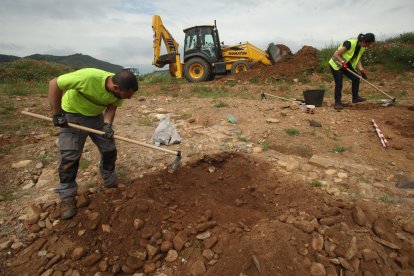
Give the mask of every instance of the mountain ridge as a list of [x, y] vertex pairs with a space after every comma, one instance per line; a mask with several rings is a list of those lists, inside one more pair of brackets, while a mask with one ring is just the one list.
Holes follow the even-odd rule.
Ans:
[[88, 55], [78, 53], [70, 55], [62, 56], [48, 55], [38, 54], [33, 54], [28, 56], [22, 57], [17, 56], [0, 54], [0, 63], [5, 62], [12, 62], [21, 59], [29, 59], [54, 62], [66, 65], [74, 69], [89, 68], [96, 68], [115, 73], [121, 70], [123, 67], [119, 65], [114, 64], [94, 58]]

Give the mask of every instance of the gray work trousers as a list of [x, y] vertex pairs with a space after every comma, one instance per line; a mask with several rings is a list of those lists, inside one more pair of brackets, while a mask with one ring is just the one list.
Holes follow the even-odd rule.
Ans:
[[[69, 127], [60, 129], [59, 144], [60, 155], [59, 174], [60, 182], [58, 186], [55, 190], [59, 194], [62, 201], [73, 199], [77, 194], [77, 186], [76, 177], [79, 167], [79, 163], [87, 137], [89, 136], [97, 147], [101, 155], [100, 168], [100, 172], [104, 182], [104, 186], [108, 187], [116, 185], [117, 176], [115, 170], [115, 164], [117, 157], [117, 152], [114, 140], [105, 138], [101, 135], [91, 133], [81, 130]], [[65, 115], [68, 122], [95, 129], [102, 130], [104, 125], [103, 114], [95, 117], [87, 117], [79, 114], [67, 113]]]

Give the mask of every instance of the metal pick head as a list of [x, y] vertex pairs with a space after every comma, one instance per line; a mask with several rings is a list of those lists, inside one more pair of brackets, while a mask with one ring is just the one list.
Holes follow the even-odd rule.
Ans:
[[182, 156], [181, 151], [177, 151], [177, 156], [173, 164], [171, 169], [167, 172], [171, 173], [175, 173], [174, 172], [180, 164], [181, 162]]

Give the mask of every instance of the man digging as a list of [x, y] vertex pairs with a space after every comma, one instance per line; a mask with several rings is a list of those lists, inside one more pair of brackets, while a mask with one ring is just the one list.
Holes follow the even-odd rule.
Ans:
[[[121, 71], [116, 74], [93, 68], [87, 68], [62, 75], [49, 81], [48, 97], [53, 117], [54, 125], [60, 127], [59, 145], [60, 155], [59, 174], [60, 182], [55, 191], [59, 194], [61, 201], [61, 219], [69, 219], [76, 215], [76, 204], [77, 186], [76, 177], [84, 145], [88, 135], [101, 153], [100, 173], [104, 181], [104, 188], [117, 188], [117, 178], [115, 170], [115, 164], [117, 157], [117, 152], [113, 136], [112, 124], [118, 107], [122, 105], [124, 99], [130, 99], [138, 89], [138, 82], [135, 75], [127, 71]], [[68, 127], [68, 122], [103, 131], [103, 135], [96, 134], [73, 128]]]

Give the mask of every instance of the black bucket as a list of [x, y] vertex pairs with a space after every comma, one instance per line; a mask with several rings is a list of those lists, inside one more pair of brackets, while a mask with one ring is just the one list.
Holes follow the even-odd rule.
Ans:
[[322, 105], [325, 90], [307, 90], [303, 92], [303, 94], [306, 105], [314, 105], [317, 107], [321, 107]]

